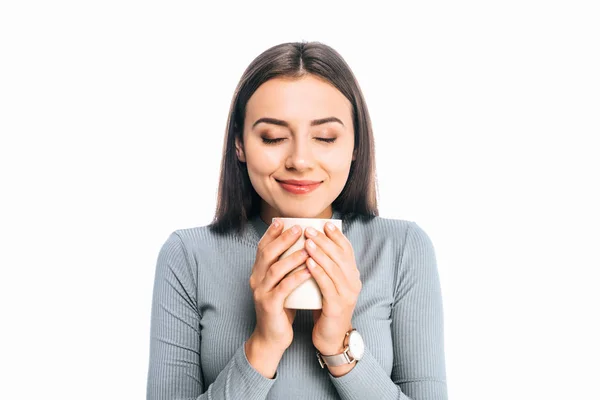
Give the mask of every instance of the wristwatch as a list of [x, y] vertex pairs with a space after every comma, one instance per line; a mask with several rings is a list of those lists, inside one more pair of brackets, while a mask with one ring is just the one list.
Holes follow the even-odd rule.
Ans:
[[323, 355], [317, 351], [317, 358], [322, 369], [325, 365], [333, 367], [354, 363], [362, 358], [365, 349], [364, 342], [361, 335], [356, 329], [352, 329], [345, 334], [343, 345], [345, 350], [342, 353], [334, 355]]

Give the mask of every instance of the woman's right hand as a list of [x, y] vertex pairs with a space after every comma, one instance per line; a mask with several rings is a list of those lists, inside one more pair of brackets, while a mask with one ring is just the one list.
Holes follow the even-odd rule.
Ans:
[[[253, 366], [266, 376], [272, 376], [281, 357], [287, 348], [291, 345], [293, 338], [293, 331], [292, 324], [297, 310], [283, 308], [284, 301], [292, 291], [311, 276], [306, 267], [287, 276], [290, 272], [307, 261], [308, 255], [304, 249], [295, 252], [282, 260], [277, 259], [301, 237], [302, 230], [298, 225], [281, 233], [283, 224], [276, 219], [267, 230], [259, 242], [255, 262], [249, 282], [252, 291], [255, 304], [257, 322], [255, 330], [245, 346], [248, 359]], [[265, 354], [271, 354], [273, 357], [266, 357]], [[265, 365], [260, 369], [259, 364]]]

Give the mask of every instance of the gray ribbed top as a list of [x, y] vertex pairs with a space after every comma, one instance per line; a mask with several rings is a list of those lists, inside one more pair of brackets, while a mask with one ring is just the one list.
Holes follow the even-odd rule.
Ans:
[[[245, 226], [243, 233], [220, 236], [211, 232], [207, 226], [176, 230], [170, 235], [158, 253], [152, 303], [147, 399], [257, 399], [399, 399], [428, 400], [447, 399], [443, 330], [443, 311], [440, 285], [433, 245], [429, 237], [415, 222], [382, 218], [344, 221], [343, 232], [352, 244], [363, 285], [351, 323], [363, 336], [366, 348], [364, 356], [348, 374], [335, 378], [319, 366], [311, 339], [313, 323], [311, 310], [298, 310], [294, 324], [294, 340], [281, 359], [274, 379], [266, 379], [249, 364], [244, 351], [244, 344], [255, 328], [256, 319], [249, 279], [256, 254], [257, 244], [268, 227], [258, 216]], [[337, 211], [332, 218], [341, 218]]]

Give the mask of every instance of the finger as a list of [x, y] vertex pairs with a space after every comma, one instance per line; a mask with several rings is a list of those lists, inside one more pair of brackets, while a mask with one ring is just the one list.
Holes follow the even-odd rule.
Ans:
[[[320, 232], [313, 229], [306, 229], [306, 235], [312, 239], [329, 257], [333, 262], [337, 264], [342, 271], [348, 281], [352, 281], [358, 274], [358, 270], [355, 266], [354, 255], [351, 245], [349, 245], [349, 250], [345, 250], [333, 241], [333, 239]], [[337, 233], [333, 233], [332, 236], [341, 236], [343, 242], [346, 242], [347, 240], [341, 231], [336, 228]], [[351, 259], [351, 264], [346, 260]], [[320, 264], [319, 260], [316, 261]], [[334, 228], [336, 227], [332, 224]]]
[[269, 267], [267, 272], [266, 272], [264, 280], [261, 286], [263, 286], [262, 290], [271, 291], [275, 287], [289, 274], [295, 269], [305, 264], [308, 254], [305, 249], [301, 249], [294, 252], [289, 256], [276, 262]]
[[258, 243], [257, 247], [256, 260], [250, 280], [252, 285], [253, 280], [257, 284], [262, 281], [269, 265], [263, 262], [263, 257], [260, 256], [268, 245], [278, 238], [281, 234], [283, 224], [279, 219], [275, 219], [268, 228]]
[[272, 241], [258, 249], [257, 250], [257, 259], [256, 272], [260, 277], [264, 277], [269, 267], [290, 247], [300, 238], [302, 230], [299, 226], [295, 226], [282, 232]]
[[348, 239], [341, 230], [337, 228], [334, 224], [329, 222], [325, 224], [324, 231], [327, 236], [328, 237], [341, 248], [344, 253], [353, 251], [352, 245]]
[[306, 228], [305, 233], [306, 237], [314, 241], [330, 258], [336, 262], [341, 262], [343, 257], [343, 250], [331, 239], [324, 234], [325, 233], [320, 232], [313, 228]]
[[269, 244], [280, 236], [283, 225], [283, 223], [276, 218], [270, 225], [258, 243], [258, 251], [262, 251]]
[[276, 302], [282, 306], [285, 300], [291, 293], [294, 290], [304, 282], [308, 280], [312, 276], [308, 269], [304, 268], [291, 274], [282, 280], [273, 291], [273, 298]]
[[301, 237], [302, 230], [297, 224], [292, 227], [284, 231], [274, 240], [263, 248], [262, 255], [267, 262], [274, 262], [278, 258]]
[[343, 292], [343, 288], [348, 286], [347, 278], [340, 266], [331, 259], [320, 247], [316, 245], [313, 239], [308, 239], [305, 243], [305, 248], [312, 259], [320, 266], [321, 266], [333, 282], [339, 295]]
[[321, 266], [316, 263], [314, 259], [308, 257], [306, 264], [310, 273], [317, 283], [322, 293], [324, 299], [332, 299], [339, 295], [333, 282], [329, 276]]

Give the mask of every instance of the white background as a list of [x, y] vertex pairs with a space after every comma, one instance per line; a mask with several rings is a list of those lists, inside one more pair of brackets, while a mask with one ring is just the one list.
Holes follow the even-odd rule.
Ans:
[[213, 214], [223, 135], [230, 99], [241, 73], [252, 59], [268, 47], [286, 41], [319, 40], [337, 49], [352, 67], [362, 87], [371, 112], [375, 132], [381, 216], [415, 221], [429, 234], [435, 246], [443, 293], [448, 387], [451, 399], [597, 399], [600, 370], [598, 270], [600, 266], [599, 160], [600, 108], [600, 14], [594, 1], [503, 1], [405, 2], [393, 6], [324, 2], [216, 4], [118, 1], [4, 1], [0, 7], [0, 78], [1, 270], [0, 287], [2, 399], [140, 399], [145, 397], [153, 278], [158, 251], [172, 230], [208, 224]]

